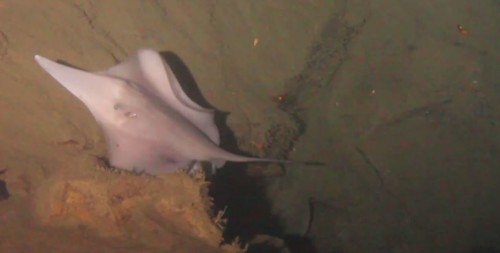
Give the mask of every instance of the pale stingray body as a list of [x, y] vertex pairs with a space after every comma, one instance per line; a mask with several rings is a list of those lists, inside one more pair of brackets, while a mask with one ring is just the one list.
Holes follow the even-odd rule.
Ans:
[[189, 98], [183, 90], [169, 66], [156, 51], [149, 49], [141, 49], [127, 60], [106, 70], [92, 73], [66, 66], [37, 55], [35, 59], [43, 69], [86, 105], [103, 131], [107, 143], [109, 160], [111, 165], [122, 169], [144, 171], [154, 174], [174, 171], [179, 168], [186, 167], [197, 161], [209, 161], [219, 168], [226, 161], [248, 162], [253, 161], [277, 161], [275, 160], [247, 157], [234, 154], [219, 148], [219, 131], [214, 122], [214, 111], [202, 107]]

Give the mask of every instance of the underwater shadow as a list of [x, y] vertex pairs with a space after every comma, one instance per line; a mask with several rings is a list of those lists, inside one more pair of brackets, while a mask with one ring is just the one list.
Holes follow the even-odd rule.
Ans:
[[178, 55], [170, 51], [163, 51], [159, 52], [161, 56], [168, 64], [172, 70], [183, 89], [186, 94], [194, 101], [199, 105], [203, 107], [208, 108], [215, 109], [203, 96], [196, 82], [188, 68]]
[[[225, 166], [217, 171], [210, 181], [209, 194], [214, 200], [214, 206], [215, 210], [226, 210], [224, 218], [228, 220], [223, 234], [225, 242], [229, 243], [233, 241], [238, 237], [241, 242], [247, 242], [253, 238], [257, 234], [281, 235], [283, 230], [277, 218], [271, 214], [270, 204], [266, 196], [266, 186], [262, 179], [250, 177], [246, 174], [247, 163], [239, 163], [227, 162]], [[159, 53], [169, 65], [176, 76], [180, 84], [185, 92], [190, 98], [201, 106], [208, 108], [215, 109], [215, 122], [219, 130], [221, 142], [220, 146], [224, 149], [237, 154], [245, 154], [238, 148], [235, 136], [231, 129], [226, 125], [226, 120], [229, 113], [216, 110], [203, 96], [191, 73], [179, 56], [172, 52], [166, 51]]]

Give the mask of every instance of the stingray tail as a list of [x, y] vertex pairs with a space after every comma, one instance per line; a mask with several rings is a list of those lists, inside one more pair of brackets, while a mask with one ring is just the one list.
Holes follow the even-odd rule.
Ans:
[[272, 163], [293, 164], [300, 164], [318, 166], [324, 165], [324, 164], [320, 162], [310, 161], [305, 161], [289, 160], [279, 159], [265, 158], [251, 157], [240, 155], [235, 154], [222, 150], [224, 154], [220, 156], [220, 158], [214, 160], [223, 160], [235, 162], [251, 162]]

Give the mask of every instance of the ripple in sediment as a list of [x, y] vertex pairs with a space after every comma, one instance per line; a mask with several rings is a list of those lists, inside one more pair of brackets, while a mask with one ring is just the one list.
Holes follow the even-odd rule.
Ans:
[[0, 60], [2, 60], [7, 54], [8, 50], [8, 46], [9, 42], [7, 37], [6, 34], [1, 31], [0, 32]]

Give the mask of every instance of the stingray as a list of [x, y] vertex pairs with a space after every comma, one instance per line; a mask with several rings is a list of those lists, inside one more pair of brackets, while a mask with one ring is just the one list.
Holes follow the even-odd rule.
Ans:
[[61, 64], [38, 55], [33, 56], [39, 65], [71, 93], [83, 102], [93, 116], [103, 132], [107, 146], [108, 159], [111, 166], [132, 171], [141, 171], [153, 174], [175, 171], [180, 168], [188, 168], [196, 162], [209, 161], [217, 168], [222, 167], [226, 161], [243, 162], [287, 162], [282, 160], [248, 157], [229, 152], [219, 147], [220, 140], [219, 131], [214, 121], [214, 110], [202, 107], [187, 96], [168, 64], [155, 50], [141, 49], [126, 60], [103, 71], [89, 72]]

